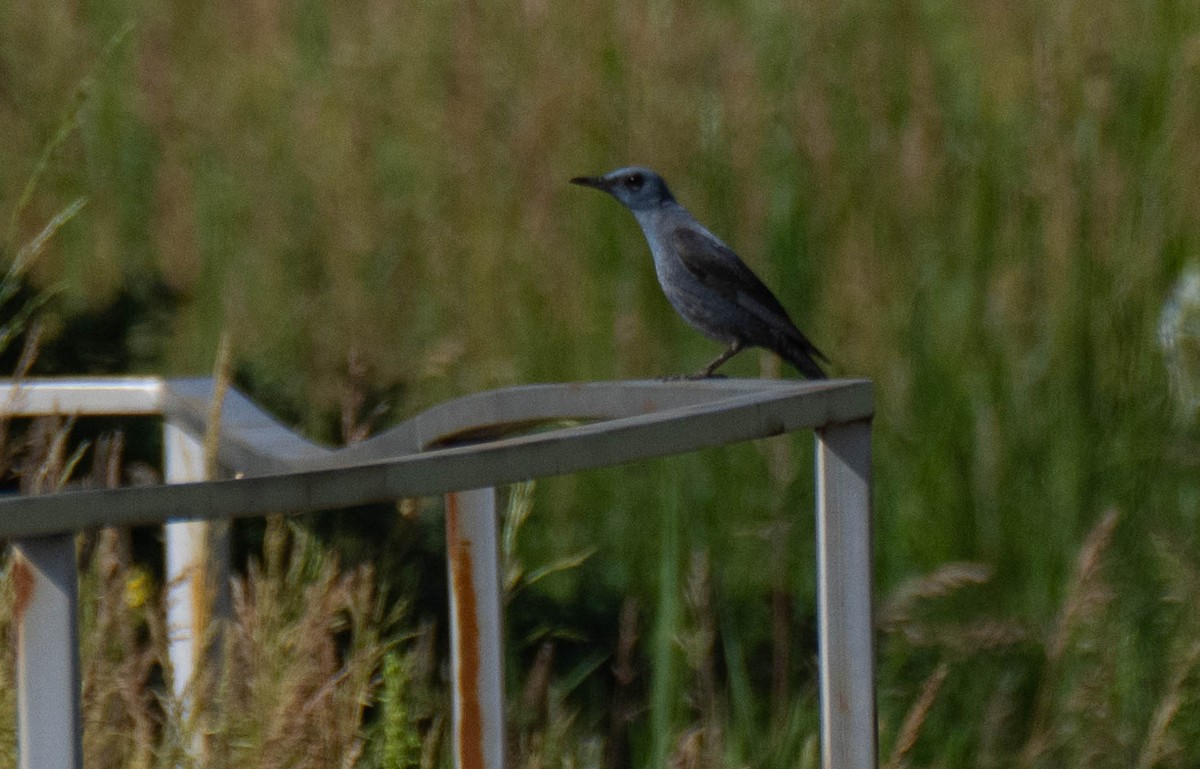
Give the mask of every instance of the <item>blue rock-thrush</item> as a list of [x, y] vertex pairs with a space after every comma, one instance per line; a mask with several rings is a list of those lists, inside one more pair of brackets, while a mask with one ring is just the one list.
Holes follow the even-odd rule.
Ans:
[[672, 306], [692, 327], [729, 347], [695, 376], [701, 378], [712, 376], [718, 367], [746, 347], [761, 347], [773, 351], [811, 380], [827, 377], [816, 359], [829, 361], [795, 326], [782, 304], [732, 250], [708, 230], [674, 199], [664, 180], [649, 168], [625, 167], [599, 177], [575, 177], [570, 182], [608, 192], [633, 212], [650, 246], [659, 283]]

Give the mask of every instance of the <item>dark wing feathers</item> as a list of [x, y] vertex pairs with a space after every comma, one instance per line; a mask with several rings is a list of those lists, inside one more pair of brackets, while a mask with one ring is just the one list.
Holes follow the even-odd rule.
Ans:
[[672, 234], [673, 245], [684, 266], [705, 285], [746, 309], [776, 331], [782, 331], [807, 352], [823, 360], [829, 361], [794, 325], [785, 309], [771, 292], [731, 249], [695, 230], [685, 227], [677, 227]]
[[703, 283], [732, 301], [744, 304], [747, 298], [753, 303], [746, 308], [758, 315], [754, 303], [777, 315], [787, 318], [787, 312], [770, 291], [731, 249], [695, 230], [679, 226], [672, 233], [675, 249], [685, 267]]

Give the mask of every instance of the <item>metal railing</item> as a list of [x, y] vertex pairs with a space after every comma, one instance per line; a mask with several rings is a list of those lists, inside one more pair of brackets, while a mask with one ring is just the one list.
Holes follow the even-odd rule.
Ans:
[[[820, 381], [723, 380], [535, 385], [486, 392], [441, 404], [367, 441], [337, 451], [321, 447], [288, 430], [236, 391], [228, 391], [221, 406], [217, 460], [234, 478], [201, 481], [202, 441], [214, 391], [212, 379], [106, 379], [0, 381], [0, 415], [157, 415], [163, 417], [165, 485], [0, 499], [0, 536], [13, 541], [20, 763], [26, 769], [81, 767], [74, 532], [96, 526], [227, 520], [236, 517], [330, 509], [444, 493], [451, 609], [454, 740], [455, 764], [463, 769], [502, 769], [505, 753], [501, 583], [498, 550], [497, 485], [681, 453], [807, 429], [816, 430], [818, 615], [823, 767], [841, 769], [874, 769], [877, 760], [872, 620], [870, 492], [870, 422], [873, 412], [872, 385], [866, 380]], [[195, 649], [186, 646], [174, 662], [176, 691], [184, 691]], [[168, 566], [187, 578], [193, 565], [168, 553]], [[534, 433], [531, 428], [570, 419], [581, 424]]]

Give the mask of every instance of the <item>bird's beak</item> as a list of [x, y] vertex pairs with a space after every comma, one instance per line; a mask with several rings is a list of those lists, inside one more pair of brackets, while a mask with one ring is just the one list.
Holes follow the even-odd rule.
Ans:
[[601, 177], [576, 177], [569, 180], [573, 184], [590, 187], [608, 192], [609, 186], [605, 179]]

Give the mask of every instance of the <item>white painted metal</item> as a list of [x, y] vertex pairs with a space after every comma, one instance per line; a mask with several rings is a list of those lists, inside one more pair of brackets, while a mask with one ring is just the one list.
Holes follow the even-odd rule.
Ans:
[[[202, 639], [205, 629], [199, 625], [204, 613], [196, 600], [196, 592], [204, 583], [205, 559], [208, 553], [207, 543], [208, 526], [206, 521], [168, 522], [164, 529], [165, 565], [168, 589], [167, 606], [167, 623], [173, 688], [183, 707], [185, 720], [190, 718], [192, 698], [190, 694], [197, 663], [197, 638]], [[169, 419], [163, 426], [163, 471], [165, 483], [172, 484], [201, 481], [205, 474], [204, 452], [201, 438], [187, 431]]]
[[56, 414], [69, 415], [157, 415], [161, 413], [163, 380], [155, 377], [81, 377], [69, 379], [0, 380], [0, 415], [25, 417]]
[[80, 711], [81, 688], [78, 657], [76, 552], [73, 533], [14, 541], [15, 558], [11, 567], [15, 594], [14, 616], [17, 650], [17, 707], [19, 759], [21, 769], [80, 769], [82, 762]]
[[817, 491], [818, 626], [822, 736], [822, 766], [826, 769], [874, 769], [877, 765], [877, 733], [873, 642], [871, 500], [871, 422], [863, 420], [828, 426], [817, 431]]
[[[355, 506], [406, 497], [448, 493], [459, 501], [460, 518], [495, 527], [495, 485], [669, 455], [803, 429], [818, 428], [818, 573], [821, 635], [823, 762], [828, 769], [864, 769], [876, 765], [872, 626], [871, 626], [870, 417], [874, 411], [871, 382], [853, 379], [827, 382], [708, 380], [703, 382], [619, 382], [528, 386], [483, 393], [437, 406], [360, 445], [333, 452], [301, 439], [234, 391], [226, 397], [217, 458], [222, 466], [248, 477], [164, 486], [84, 491], [0, 501], [0, 537], [32, 537], [71, 532], [98, 525], [148, 524], [169, 519], [226, 520], [232, 517]], [[212, 394], [211, 380], [137, 380], [142, 385], [109, 389], [90, 379], [82, 387], [104, 393], [104, 410], [79, 405], [68, 382], [55, 385], [38, 382], [0, 389], [0, 414], [28, 415], [55, 408], [78, 413], [154, 413], [155, 405], [184, 434], [201, 435]], [[472, 554], [489, 553], [490, 563], [473, 563], [469, 582], [477, 597], [486, 593], [495, 603], [494, 620], [472, 613], [484, 625], [468, 628], [460, 621], [453, 632], [461, 639], [472, 637], [497, 656], [480, 680], [480, 702], [487, 712], [478, 723], [478, 762], [459, 766], [500, 767], [503, 761], [503, 729], [492, 731], [488, 724], [503, 724], [499, 600], [494, 531], [468, 533]], [[556, 420], [583, 420], [584, 424], [506, 437]], [[60, 619], [43, 632], [64, 637], [73, 633]], [[466, 514], [470, 510], [490, 510], [489, 515]], [[468, 722], [460, 701], [461, 724]], [[469, 615], [460, 605], [456, 618]]]
[[[293, 471], [303, 462], [319, 460], [334, 453], [329, 449], [310, 442], [286, 427], [236, 390], [227, 389], [220, 409], [221, 423], [218, 433], [217, 458], [219, 467], [239, 473], [256, 474], [279, 473]], [[196, 436], [205, 436], [215, 396], [214, 380], [210, 378], [168, 379], [164, 384], [162, 400], [163, 413], [169, 421]]]
[[505, 763], [503, 593], [499, 548], [497, 494], [495, 488], [488, 488], [445, 494], [447, 557], [450, 593], [452, 671], [454, 687], [453, 717], [456, 763], [457, 769], [503, 769]]
[[[324, 469], [166, 486], [74, 491], [53, 495], [0, 499], [0, 537], [39, 535], [97, 526], [161, 523], [168, 518], [217, 519], [344, 507], [495, 485], [681, 453], [863, 418], [872, 414], [871, 383], [862, 379], [815, 383], [799, 383], [738, 391], [710, 402], [615, 418], [606, 421], [475, 444], [395, 456], [346, 458], [351, 449], [330, 453], [319, 462], [307, 460], [297, 465]], [[590, 386], [597, 391], [621, 392], [621, 383], [598, 385], [558, 385], [555, 393], [547, 393], [542, 385], [532, 397], [555, 406], [557, 415], [566, 419], [572, 399]], [[511, 424], [502, 405], [515, 400], [520, 388], [492, 393], [498, 400], [493, 423], [479, 422], [478, 427]], [[672, 383], [662, 383], [664, 392], [672, 392]]]

